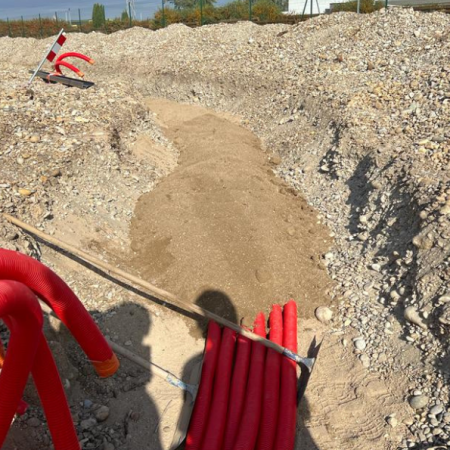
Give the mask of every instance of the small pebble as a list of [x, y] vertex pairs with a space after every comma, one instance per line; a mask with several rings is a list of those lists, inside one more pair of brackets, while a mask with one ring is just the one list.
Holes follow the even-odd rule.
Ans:
[[441, 413], [442, 413], [443, 409], [444, 409], [442, 405], [434, 405], [430, 410], [430, 414], [437, 415]]
[[41, 425], [41, 421], [37, 418], [35, 417], [33, 417], [27, 420], [27, 425], [31, 427], [39, 427]]
[[427, 396], [423, 395], [416, 395], [412, 397], [411, 397], [409, 401], [410, 406], [414, 409], [416, 410], [424, 408], [428, 403], [429, 399]]
[[387, 419], [387, 423], [393, 428], [397, 427], [398, 423], [398, 420], [393, 416], [389, 416]]
[[91, 428], [97, 424], [97, 423], [96, 419], [92, 418], [91, 418], [81, 421], [80, 425], [83, 430], [87, 430]]
[[315, 315], [317, 319], [321, 322], [325, 324], [329, 322], [332, 318], [333, 317], [333, 313], [331, 309], [327, 307], [323, 306], [319, 306], [315, 311]]
[[106, 406], [101, 406], [100, 408], [95, 411], [95, 418], [96, 418], [98, 422], [102, 422], [106, 420], [109, 416], [110, 412], [109, 408]]
[[364, 339], [360, 338], [354, 341], [354, 345], [357, 350], [363, 351], [366, 347], [366, 343]]

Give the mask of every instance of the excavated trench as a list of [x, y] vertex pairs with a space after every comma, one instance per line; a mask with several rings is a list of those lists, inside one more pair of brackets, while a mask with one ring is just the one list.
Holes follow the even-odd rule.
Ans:
[[164, 133], [180, 150], [178, 166], [151, 191], [139, 199], [131, 226], [132, 265], [145, 278], [186, 300], [196, 302], [234, 320], [246, 317], [249, 326], [258, 311], [268, 311], [272, 303], [284, 303], [290, 298], [297, 300], [301, 318], [312, 318], [316, 306], [329, 304], [328, 290], [332, 286], [321, 260], [331, 242], [328, 229], [318, 222], [316, 213], [300, 195], [274, 175], [274, 165], [263, 151], [257, 138], [238, 124], [218, 114], [199, 107], [161, 100], [148, 101], [149, 108], [155, 113]]
[[[333, 335], [312, 316], [317, 305], [330, 305], [333, 283], [326, 272], [324, 255], [332, 248], [333, 241], [318, 214], [303, 198], [298, 185], [288, 185], [274, 174], [282, 172], [283, 163], [275, 153], [264, 150], [260, 141], [250, 132], [241, 126], [242, 120], [227, 114], [162, 99], [154, 99], [147, 102], [164, 134], [180, 151], [178, 166], [151, 191], [139, 199], [131, 226], [132, 267], [144, 277], [187, 300], [196, 302], [233, 320], [243, 319], [249, 325], [258, 310], [267, 311], [270, 304], [292, 297], [298, 302], [301, 317], [299, 323], [300, 353], [306, 354], [312, 343], [324, 340], [313, 377], [299, 411], [296, 449], [309, 450], [350, 448], [367, 450], [378, 448], [385, 433], [383, 419], [394, 410], [401, 418], [407, 414], [400, 389], [395, 393], [378, 375], [367, 372], [356, 358], [350, 357], [342, 346], [340, 331]], [[167, 98], [190, 99], [182, 84], [170, 86], [171, 93], [165, 92]], [[330, 130], [325, 126], [322, 134], [304, 145], [313, 145], [320, 139], [325, 149]], [[355, 202], [361, 205], [368, 194], [363, 190]], [[291, 149], [286, 149], [284, 159], [289, 161]], [[365, 175], [354, 177], [356, 185]], [[242, 96], [239, 106], [243, 108], [246, 100]], [[208, 89], [198, 87], [207, 97]], [[224, 108], [235, 112], [234, 107]], [[297, 164], [302, 163], [296, 154]], [[157, 81], [158, 88], [164, 83]]]

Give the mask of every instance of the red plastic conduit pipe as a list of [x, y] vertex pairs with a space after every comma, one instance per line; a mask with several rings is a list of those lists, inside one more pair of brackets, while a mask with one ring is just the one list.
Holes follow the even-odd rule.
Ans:
[[[52, 353], [42, 332], [40, 334], [40, 342], [31, 371], [45, 414], [47, 418], [48, 426], [52, 435], [54, 450], [79, 450], [80, 447], [65, 393]], [[5, 317], [4, 320], [9, 329], [12, 325], [10, 319]]]
[[[16, 414], [21, 416], [22, 415], [27, 411], [29, 405], [22, 399], [21, 399], [19, 403], [18, 407], [16, 411]], [[3, 344], [0, 339], [0, 371], [3, 366], [5, 357], [5, 352]]]
[[32, 370], [32, 374], [47, 420], [48, 426], [52, 436], [53, 444], [55, 450], [79, 450], [80, 448], [77, 435], [63, 386], [51, 351], [43, 334], [41, 332], [41, 340]]
[[[276, 435], [278, 414], [280, 389], [281, 355], [273, 350], [268, 348], [265, 363], [262, 413], [256, 450], [272, 450]], [[283, 325], [282, 310], [280, 305], [273, 305], [269, 318], [270, 334], [270, 340], [280, 345], [283, 343]]]
[[199, 389], [190, 423], [189, 429], [187, 434], [186, 441], [185, 450], [200, 450], [205, 432], [205, 428], [210, 410], [211, 398], [215, 372], [219, 355], [221, 339], [221, 327], [216, 323], [210, 320], [209, 324], [205, 352]]
[[[297, 395], [297, 380], [296, 363], [288, 358], [283, 357], [281, 363], [281, 387], [277, 434], [273, 450], [293, 450], [295, 443], [296, 421], [297, 407], [296, 403]], [[284, 307], [283, 316], [283, 345], [297, 354], [297, 306], [294, 300], [290, 300]]]
[[87, 62], [92, 65], [93, 63], [94, 65], [94, 60], [83, 54], [75, 52], [68, 52], [63, 54], [62, 54], [57, 58], [57, 62], [61, 61], [69, 57], [73, 57], [81, 59]]
[[249, 339], [241, 335], [237, 336], [237, 344], [236, 357], [233, 372], [230, 392], [225, 434], [223, 450], [233, 450], [234, 444], [239, 427], [243, 409], [247, 384], [252, 343]]
[[202, 447], [203, 450], [221, 450], [225, 431], [228, 404], [232, 369], [236, 340], [236, 332], [227, 328], [223, 328], [219, 358], [217, 365], [211, 406], [205, 434]]
[[[249, 450], [254, 449], [257, 439], [261, 414], [262, 400], [263, 392], [264, 366], [266, 351], [266, 347], [259, 343], [253, 341], [249, 377], [246, 392], [245, 404], [236, 440], [233, 450]], [[253, 332], [263, 337], [266, 337], [265, 322], [265, 318], [263, 313], [258, 313], [254, 325]]]
[[78, 68], [71, 64], [65, 61], [56, 61], [55, 66], [54, 64], [55, 70], [55, 72], [62, 75], [62, 70], [61, 72], [60, 66], [64, 66], [74, 72], [80, 77], [82, 78], [84, 77], [84, 73], [79, 70]]
[[15, 251], [0, 249], [0, 279], [5, 279], [19, 281], [27, 286], [46, 303], [50, 306], [63, 323], [67, 326], [94, 366], [100, 377], [107, 377], [113, 375], [119, 367], [119, 361], [95, 323], [81, 302], [63, 280], [48, 268], [34, 259]]
[[1, 449], [20, 401], [40, 343], [43, 320], [40, 305], [31, 290], [19, 283], [12, 281], [0, 281], [0, 317], [8, 322], [10, 330], [10, 337], [8, 349], [0, 376], [0, 397], [1, 401], [0, 414], [0, 447]]

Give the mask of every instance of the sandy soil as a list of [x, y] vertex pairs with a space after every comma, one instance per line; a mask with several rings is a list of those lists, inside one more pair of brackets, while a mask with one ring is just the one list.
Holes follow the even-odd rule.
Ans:
[[[153, 190], [138, 200], [131, 228], [132, 265], [143, 277], [189, 301], [200, 301], [203, 305], [235, 320], [248, 316], [250, 325], [258, 310], [268, 311], [268, 307], [275, 302], [285, 303], [292, 296], [298, 303], [301, 318], [312, 317], [316, 306], [329, 303], [326, 292], [331, 283], [319, 259], [328, 249], [331, 239], [326, 228], [318, 223], [317, 215], [301, 196], [276, 178], [258, 139], [254, 135], [237, 124], [203, 108], [161, 100], [148, 101], [149, 108], [155, 112], [165, 134], [180, 150], [179, 166]], [[214, 291], [221, 292], [219, 296], [214, 296]]]

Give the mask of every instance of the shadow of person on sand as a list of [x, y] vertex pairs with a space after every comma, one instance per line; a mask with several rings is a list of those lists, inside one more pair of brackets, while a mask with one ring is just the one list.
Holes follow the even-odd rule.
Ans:
[[297, 418], [297, 428], [296, 443], [295, 450], [320, 450], [318, 446], [317, 446], [309, 432], [308, 428], [304, 425], [310, 420], [311, 414], [310, 408], [306, 395], [301, 400], [298, 407]]
[[[150, 372], [118, 355], [121, 364], [119, 370], [112, 378], [100, 379], [95, 375], [90, 363], [63, 326], [59, 331], [54, 331], [50, 339], [60, 341], [73, 366], [78, 368], [77, 387], [69, 396], [69, 401], [73, 404], [88, 398], [87, 408], [81, 407], [79, 422], [95, 415], [95, 404], [107, 405], [110, 413], [106, 421], [99, 423], [95, 445], [100, 438], [104, 442], [97, 448], [103, 450], [163, 450], [160, 426], [160, 416], [151, 395], [149, 384], [152, 379]], [[113, 341], [148, 361], [152, 361], [151, 348], [148, 344], [152, 321], [149, 310], [135, 303], [124, 303], [106, 311], [90, 311], [91, 316], [95, 319], [104, 335]], [[77, 425], [77, 432], [83, 434], [83, 430]], [[64, 380], [64, 372], [60, 375]]]
[[[230, 297], [221, 291], [215, 290], [206, 290], [196, 299], [195, 304], [210, 311], [235, 323], [240, 323], [241, 321], [238, 317], [237, 311]], [[295, 450], [320, 450], [315, 443], [304, 424], [309, 421], [310, 415], [309, 405], [305, 396], [301, 400], [297, 413], [297, 434]], [[186, 363], [183, 371], [182, 380], [188, 383], [194, 366], [200, 363], [203, 357], [203, 353], [196, 355]], [[198, 318], [196, 333], [204, 339], [206, 339], [208, 324], [208, 319]], [[184, 443], [176, 450], [182, 450], [185, 448]]]
[[[123, 422], [123, 433], [128, 443], [119, 449], [163, 450], [162, 446], [159, 413], [151, 396], [150, 383], [152, 379], [152, 373], [121, 357], [121, 364], [116, 381], [116, 386], [119, 390], [116, 398], [111, 399], [113, 420]], [[123, 346], [147, 361], [152, 361], [151, 348], [148, 344], [152, 323], [150, 312], [145, 308], [135, 303], [126, 303], [114, 308], [110, 313], [101, 313], [103, 317], [100, 321], [100, 326], [105, 335], [109, 335], [112, 340]]]

